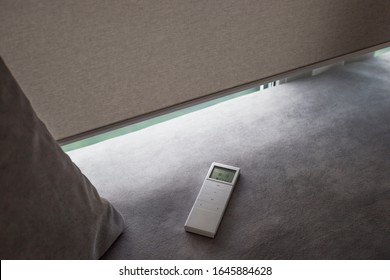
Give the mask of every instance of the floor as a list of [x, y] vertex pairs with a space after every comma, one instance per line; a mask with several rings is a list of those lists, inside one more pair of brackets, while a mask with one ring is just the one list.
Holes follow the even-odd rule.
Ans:
[[[124, 215], [126, 230], [105, 255], [105, 259], [390, 259], [390, 55], [383, 56], [338, 67], [317, 76], [294, 81], [265, 91], [261, 94], [249, 94], [131, 133], [67, 153], [96, 187], [101, 195], [109, 200]], [[183, 226], [210, 165], [214, 161], [241, 167], [241, 175], [215, 239], [211, 239], [185, 232]]]

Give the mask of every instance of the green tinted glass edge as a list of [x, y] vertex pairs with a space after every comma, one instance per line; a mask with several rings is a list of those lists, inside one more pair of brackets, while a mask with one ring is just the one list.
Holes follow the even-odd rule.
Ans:
[[222, 102], [245, 95], [258, 91], [260, 87], [255, 87], [250, 89], [249, 89], [232, 94], [199, 104], [182, 109], [156, 117], [133, 124], [106, 132], [67, 144], [61, 146], [62, 150], [66, 152], [81, 148], [101, 142], [112, 138], [120, 136], [143, 129], [150, 126], [161, 123], [186, 114], [209, 107]]

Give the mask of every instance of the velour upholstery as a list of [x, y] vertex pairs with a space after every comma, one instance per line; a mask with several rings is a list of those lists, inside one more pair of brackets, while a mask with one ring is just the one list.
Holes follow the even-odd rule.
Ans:
[[0, 58], [0, 259], [96, 259], [101, 257], [122, 232], [123, 228], [123, 218], [108, 201], [100, 197], [96, 189], [58, 145], [44, 125], [35, 113], [29, 102], [2, 60]]

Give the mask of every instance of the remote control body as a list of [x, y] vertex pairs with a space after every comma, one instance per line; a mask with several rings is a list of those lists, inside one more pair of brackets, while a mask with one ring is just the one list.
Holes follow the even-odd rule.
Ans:
[[184, 226], [185, 231], [195, 233], [209, 237], [214, 238], [219, 226], [233, 190], [238, 178], [240, 169], [239, 168], [223, 164], [213, 162], [204, 181], [202, 186]]

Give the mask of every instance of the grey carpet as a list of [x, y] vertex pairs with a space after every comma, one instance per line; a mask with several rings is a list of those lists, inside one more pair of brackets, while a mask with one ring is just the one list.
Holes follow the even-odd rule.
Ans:
[[[70, 156], [97, 188], [125, 217], [126, 230], [104, 257], [108, 259], [390, 259], [390, 54], [378, 58], [353, 63], [313, 77], [295, 81], [257, 94], [248, 95], [153, 126], [143, 130], [70, 152]], [[241, 167], [241, 175], [215, 239], [211, 239], [185, 232], [183, 226], [209, 167], [213, 161]]]

